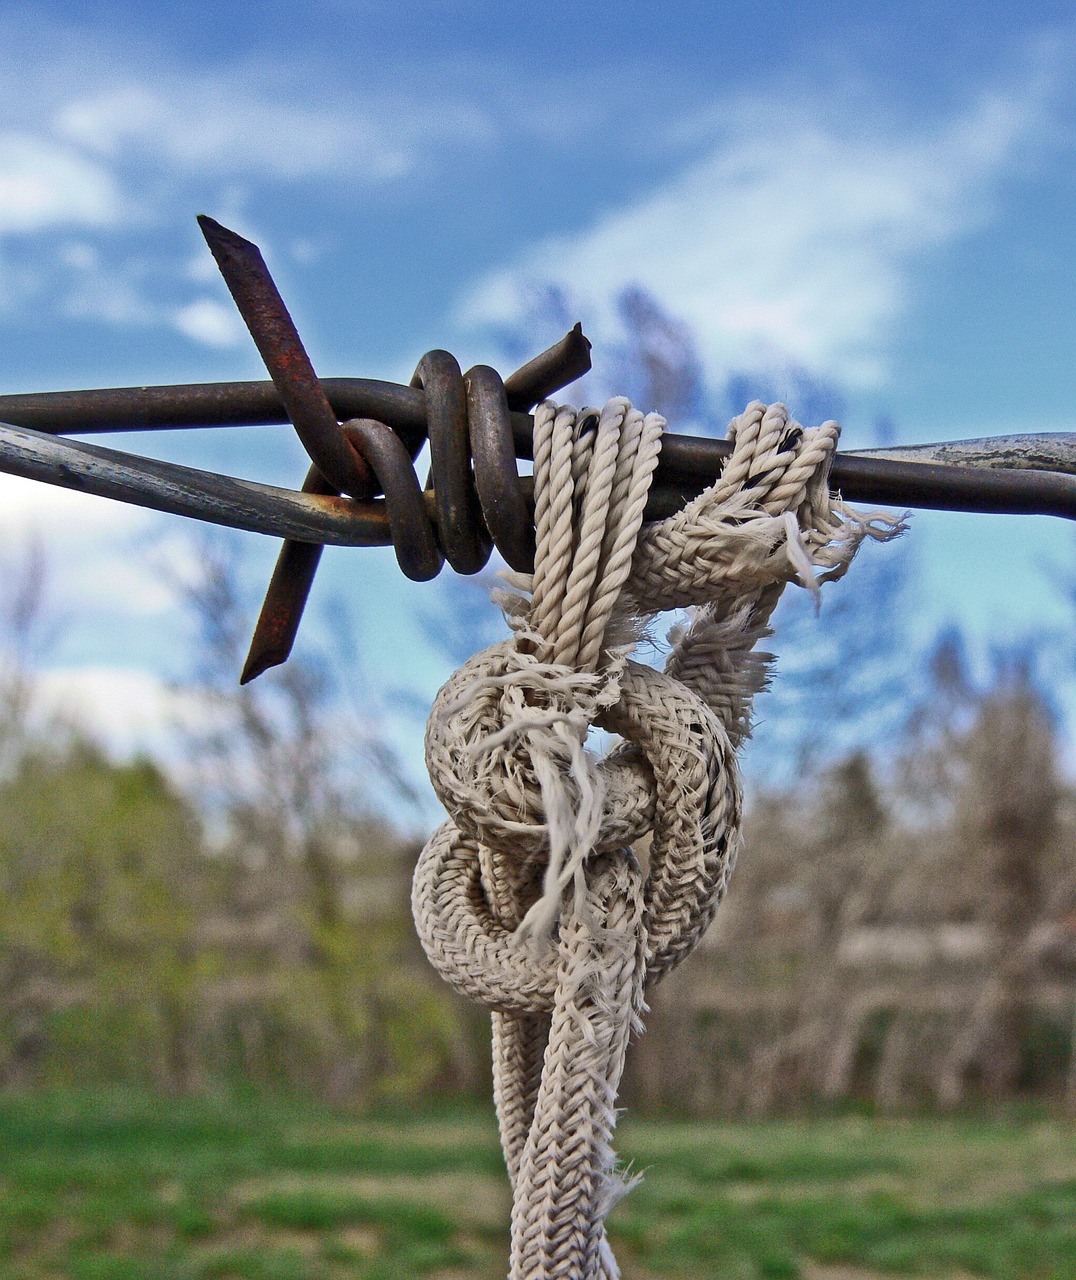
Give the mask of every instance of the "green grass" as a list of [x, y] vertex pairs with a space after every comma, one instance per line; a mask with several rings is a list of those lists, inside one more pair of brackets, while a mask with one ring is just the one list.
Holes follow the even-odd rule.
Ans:
[[[138, 1094], [0, 1096], [0, 1276], [5, 1280], [391, 1280], [421, 1277], [442, 1280], [504, 1276], [508, 1196], [492, 1118], [480, 1109], [367, 1119], [282, 1099], [166, 1101]], [[626, 1277], [728, 1277], [733, 1280], [866, 1280], [883, 1276], [988, 1277], [994, 1280], [1072, 1280], [1076, 1275], [1076, 1134], [1059, 1122], [1042, 1119], [881, 1121], [849, 1118], [733, 1124], [625, 1120], [617, 1145], [646, 1177], [612, 1214], [611, 1234]]]

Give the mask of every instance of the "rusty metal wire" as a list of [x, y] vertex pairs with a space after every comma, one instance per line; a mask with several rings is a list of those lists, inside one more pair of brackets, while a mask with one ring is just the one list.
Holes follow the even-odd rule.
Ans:
[[[532, 406], [590, 369], [590, 345], [578, 325], [559, 342], [505, 379], [486, 365], [464, 372], [447, 351], [424, 355], [409, 387], [367, 379], [318, 378], [258, 247], [207, 217], [198, 221], [272, 381], [0, 396], [0, 470], [196, 519], [285, 537], [244, 670], [244, 681], [287, 659], [324, 545], [393, 545], [403, 572], [420, 581], [436, 575], [445, 560], [461, 574], [479, 571], [495, 547], [512, 567], [526, 571], [533, 563], [534, 535], [530, 480], [518, 474], [517, 459], [532, 457]], [[831, 481], [850, 500], [913, 507], [1076, 517], [1076, 434], [1054, 433], [841, 453], [833, 461]], [[291, 422], [313, 463], [299, 492], [61, 439], [63, 435]], [[646, 515], [657, 519], [676, 510], [716, 478], [729, 451], [726, 442], [668, 433]], [[427, 440], [432, 464], [424, 490], [412, 464]]]

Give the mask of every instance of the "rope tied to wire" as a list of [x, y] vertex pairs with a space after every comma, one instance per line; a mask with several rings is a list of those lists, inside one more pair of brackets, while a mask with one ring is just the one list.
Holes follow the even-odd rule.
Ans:
[[[613, 1278], [620, 1274], [605, 1236], [605, 1216], [631, 1184], [617, 1169], [612, 1144], [616, 1098], [630, 1034], [641, 1029], [645, 990], [689, 955], [712, 921], [738, 853], [742, 792], [734, 754], [750, 730], [751, 700], [767, 681], [770, 655], [754, 652], [784, 586], [793, 579], [817, 595], [821, 583], [843, 576], [864, 538], [885, 540], [902, 531], [902, 522], [882, 513], [857, 514], [828, 491], [828, 473], [839, 433], [836, 423], [803, 429], [782, 405], [752, 404], [729, 426], [733, 452], [716, 483], [674, 516], [644, 528], [642, 518], [665, 423], [616, 397], [599, 412], [541, 404], [534, 415], [536, 553], [534, 574], [507, 573], [508, 592], [501, 596], [513, 637], [476, 655], [451, 677], [434, 701], [425, 748], [431, 780], [450, 817], [424, 848], [415, 872], [412, 911], [428, 959], [456, 989], [493, 1010], [495, 1104], [513, 1195], [510, 1280]], [[691, 606], [692, 617], [673, 631], [664, 673], [629, 657], [658, 612]], [[586, 745], [594, 726], [623, 739], [603, 758]], [[648, 834], [652, 838], [645, 875], [630, 846]]]

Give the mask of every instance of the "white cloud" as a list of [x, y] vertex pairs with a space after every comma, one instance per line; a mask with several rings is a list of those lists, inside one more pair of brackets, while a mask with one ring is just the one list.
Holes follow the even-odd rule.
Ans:
[[[311, 66], [240, 58], [207, 69], [134, 43], [91, 34], [81, 41], [64, 27], [0, 16], [0, 150], [0, 240], [26, 239], [71, 227], [81, 233], [59, 246], [55, 235], [13, 253], [0, 242], [0, 309], [33, 306], [62, 317], [176, 330], [202, 345], [223, 350], [245, 340], [240, 322], [204, 286], [218, 276], [207, 252], [192, 274], [183, 254], [161, 252], [160, 232], [175, 222], [176, 212], [211, 207], [239, 230], [256, 183], [279, 191], [286, 184], [317, 179], [336, 192], [383, 186], [442, 161], [448, 147], [484, 146], [496, 133], [488, 112], [461, 93], [427, 83], [421, 76], [382, 91], [317, 72], [317, 93], [310, 89]], [[309, 263], [319, 251], [314, 241], [295, 240], [294, 259]]]
[[97, 247], [83, 241], [74, 241], [61, 246], [58, 252], [58, 257], [63, 264], [75, 271], [84, 272], [99, 270], [101, 263], [101, 256]]
[[833, 111], [807, 103], [766, 113], [730, 108], [725, 115], [726, 138], [664, 186], [623, 204], [582, 233], [540, 243], [520, 261], [481, 280], [462, 304], [462, 320], [474, 324], [518, 322], [536, 282], [562, 285], [587, 319], [591, 337], [616, 337], [615, 297], [628, 284], [641, 284], [671, 312], [691, 324], [712, 370], [792, 361], [851, 385], [868, 385], [884, 378], [886, 339], [892, 322], [907, 305], [915, 266], [927, 250], [944, 244], [989, 215], [991, 188], [1026, 140], [1044, 123], [1043, 87], [1023, 83], [1019, 92], [984, 94], [965, 114], [936, 132], [900, 133], [880, 125], [872, 131], [834, 122]]
[[[168, 326], [200, 345], [216, 349], [235, 348], [249, 342], [249, 336], [238, 313], [231, 304], [203, 294], [178, 306], [164, 303], [150, 297], [144, 275], [127, 264], [114, 265], [110, 271], [99, 259], [60, 253], [60, 261], [74, 270], [76, 276], [56, 306], [65, 317], [98, 321], [117, 326]], [[207, 252], [210, 268], [215, 272], [215, 265]]]
[[118, 214], [120, 199], [116, 181], [105, 167], [72, 148], [28, 132], [8, 132], [0, 135], [0, 232], [35, 232], [59, 226], [101, 226], [113, 222]]
[[177, 73], [164, 68], [151, 80], [120, 77], [59, 106], [52, 123], [57, 135], [91, 153], [119, 163], [134, 156], [189, 173], [292, 180], [321, 175], [339, 184], [378, 185], [410, 173], [422, 157], [449, 141], [471, 145], [491, 138], [494, 126], [485, 112], [460, 100], [439, 102], [435, 109], [415, 97], [381, 94], [359, 95], [340, 85], [325, 85], [316, 102], [290, 87], [288, 74], [263, 70], [256, 78], [238, 67], [221, 74]]
[[341, 190], [382, 185], [443, 159], [447, 148], [485, 146], [498, 138], [501, 124], [485, 101], [476, 99], [471, 80], [425, 74], [417, 67], [400, 76], [381, 66], [366, 69], [361, 77], [336, 76], [287, 49], [199, 62], [150, 43], [134, 30], [126, 38], [92, 25], [78, 32], [65, 22], [24, 19], [0, 12], [0, 116], [8, 132], [0, 132], [0, 231], [32, 231], [62, 223], [103, 225], [115, 222], [121, 209], [126, 222], [160, 219], [177, 187], [197, 183], [289, 182], [321, 176]]
[[75, 668], [57, 668], [41, 673], [37, 683], [39, 711], [43, 718], [57, 718], [84, 731], [120, 759], [141, 753], [174, 765], [179, 762], [181, 734], [205, 726], [214, 713], [212, 706], [189, 691], [178, 690], [148, 671], [131, 668], [88, 666]]
[[123, 619], [166, 613], [176, 606], [175, 594], [158, 567], [156, 553], [164, 531], [170, 527], [170, 519], [133, 505], [0, 473], [0, 543], [11, 549], [34, 539], [47, 549], [46, 561], [49, 595], [62, 603], [64, 612], [79, 616], [108, 614], [119, 626]]
[[193, 340], [207, 346], [221, 348], [235, 347], [250, 339], [237, 312], [213, 298], [202, 297], [174, 311], [171, 318], [174, 327]]
[[13, 536], [30, 533], [47, 533], [51, 536], [79, 538], [131, 534], [140, 529], [147, 517], [140, 508], [84, 494], [74, 490], [0, 473], [0, 539], [7, 541]]
[[80, 271], [82, 278], [68, 291], [59, 304], [60, 311], [66, 316], [77, 319], [100, 320], [112, 325], [126, 326], [151, 324], [158, 319], [159, 311], [143, 294], [140, 280], [124, 279], [121, 273], [112, 274], [100, 266], [93, 270], [85, 268]]

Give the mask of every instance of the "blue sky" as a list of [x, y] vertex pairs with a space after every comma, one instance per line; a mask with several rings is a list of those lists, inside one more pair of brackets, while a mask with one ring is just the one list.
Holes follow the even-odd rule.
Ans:
[[[0, 21], [0, 390], [9, 391], [263, 376], [193, 221], [206, 211], [260, 242], [320, 373], [403, 378], [433, 345], [509, 367], [497, 335], [520, 320], [534, 284], [562, 284], [594, 342], [597, 371], [619, 336], [613, 299], [636, 282], [694, 329], [714, 387], [736, 369], [762, 369], [795, 409], [793, 367], [839, 387], [847, 442], [865, 444], [881, 417], [906, 441], [1076, 427], [1076, 258], [1071, 247], [1076, 215], [1076, 27], [1067, 4], [940, 4], [656, 4], [314, 3], [303, 5], [9, 4]], [[13, 481], [0, 482], [4, 538], [48, 527], [54, 599], [67, 621], [47, 659], [52, 689], [78, 701], [118, 746], [157, 740], [169, 700], [163, 681], [178, 670], [175, 602], [154, 565], [193, 554], [186, 525]], [[956, 618], [981, 644], [1066, 618], [1046, 567], [1073, 563], [1072, 527], [1059, 521], [928, 515], [914, 520], [921, 632]], [[358, 615], [372, 680], [396, 683], [405, 652], [421, 698], [445, 672], [412, 620], [436, 589], [405, 584], [381, 552], [330, 554], [318, 592], [346, 597]], [[288, 433], [261, 430], [155, 441], [158, 453], [202, 465], [295, 484], [304, 464]], [[276, 547], [250, 537], [251, 576], [266, 573]], [[414, 719], [400, 714], [393, 728], [403, 742], [418, 738]]]

